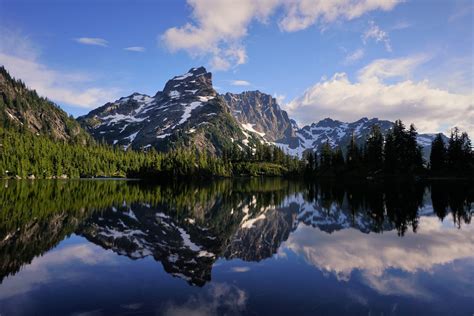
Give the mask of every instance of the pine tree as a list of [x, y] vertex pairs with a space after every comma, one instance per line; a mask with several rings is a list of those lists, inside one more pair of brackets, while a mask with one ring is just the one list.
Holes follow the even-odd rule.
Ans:
[[331, 166], [332, 159], [333, 153], [332, 149], [328, 141], [327, 141], [322, 145], [321, 149], [320, 160], [320, 165], [321, 169], [326, 170], [330, 168]]
[[471, 141], [467, 133], [461, 133], [459, 129], [456, 126], [451, 132], [450, 139], [448, 144], [447, 155], [447, 162], [449, 169], [452, 173], [468, 175], [472, 175], [474, 171], [474, 160]]
[[356, 140], [355, 142], [355, 137], [354, 133], [352, 133], [351, 140], [348, 146], [347, 147], [347, 159], [346, 157], [347, 165], [348, 169], [351, 170], [359, 169], [361, 166], [361, 151], [357, 145]]
[[307, 151], [304, 155], [306, 162], [306, 170], [307, 174], [312, 174], [315, 170], [315, 156], [312, 150]]
[[370, 133], [366, 142], [365, 160], [367, 167], [369, 171], [376, 171], [381, 169], [383, 165], [383, 150], [384, 138], [382, 134], [378, 125], [372, 125]]
[[442, 137], [442, 134], [437, 134], [433, 141], [432, 141], [430, 157], [430, 165], [431, 171], [433, 171], [437, 172], [442, 170], [446, 168], [447, 162], [447, 152], [445, 144]]
[[344, 167], [345, 163], [343, 153], [342, 151], [339, 147], [333, 152], [331, 165], [332, 169], [336, 172], [341, 172], [341, 171]]

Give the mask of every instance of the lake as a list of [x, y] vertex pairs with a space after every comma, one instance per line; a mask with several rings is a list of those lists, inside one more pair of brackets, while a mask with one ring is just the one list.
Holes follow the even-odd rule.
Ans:
[[404, 183], [357, 183], [323, 182], [309, 183], [276, 179], [216, 180], [200, 184], [189, 182], [162, 185], [120, 180], [0, 181], [0, 315], [472, 315], [474, 311], [474, 228], [471, 221], [474, 210], [474, 190], [472, 184], [462, 182]]

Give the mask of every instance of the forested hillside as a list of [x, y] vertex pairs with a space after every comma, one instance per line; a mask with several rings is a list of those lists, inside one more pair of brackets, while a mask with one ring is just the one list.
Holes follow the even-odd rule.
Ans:
[[0, 126], [9, 127], [14, 127], [22, 130], [26, 130], [50, 137], [55, 140], [76, 143], [86, 144], [92, 141], [90, 135], [82, 129], [79, 123], [56, 105], [47, 99], [39, 96], [35, 91], [28, 88], [22, 81], [11, 77], [7, 70], [2, 66], [0, 66]]
[[22, 178], [64, 178], [95, 177], [132, 177], [162, 179], [168, 180], [172, 177], [210, 177], [215, 176], [226, 177], [240, 175], [264, 175], [279, 176], [297, 173], [299, 166], [299, 160], [286, 155], [278, 148], [271, 146], [259, 146], [255, 153], [242, 153], [232, 158], [228, 153], [224, 159], [191, 150], [182, 149], [163, 153], [159, 153], [153, 150], [143, 152], [113, 148], [109, 145], [92, 143], [87, 146], [78, 143], [72, 144], [55, 141], [50, 138], [22, 130], [0, 128], [0, 177], [9, 178], [13, 177]]

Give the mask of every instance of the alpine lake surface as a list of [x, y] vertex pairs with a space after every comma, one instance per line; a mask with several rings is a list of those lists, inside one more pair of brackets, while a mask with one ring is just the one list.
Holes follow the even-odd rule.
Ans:
[[214, 180], [203, 183], [188, 181], [162, 185], [122, 180], [17, 180], [0, 182], [0, 315], [353, 315], [474, 315], [474, 226], [471, 221], [474, 210], [474, 189], [471, 182], [443, 181], [424, 183], [377, 183], [303, 182], [272, 178], [267, 179]]

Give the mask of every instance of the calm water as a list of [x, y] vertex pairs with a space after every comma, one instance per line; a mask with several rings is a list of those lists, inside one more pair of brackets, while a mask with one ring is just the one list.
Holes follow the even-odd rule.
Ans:
[[473, 186], [465, 183], [435, 183], [428, 185], [366, 185], [308, 184], [275, 180], [217, 181], [198, 186], [187, 183], [158, 186], [129, 181], [20, 181], [0, 182], [0, 315], [330, 315], [474, 315], [474, 226], [470, 223], [474, 209]]

